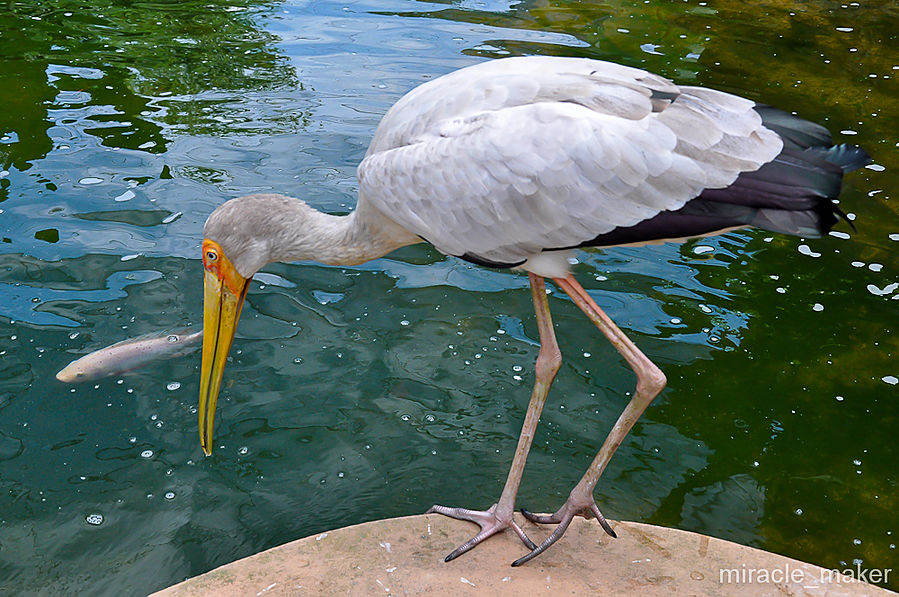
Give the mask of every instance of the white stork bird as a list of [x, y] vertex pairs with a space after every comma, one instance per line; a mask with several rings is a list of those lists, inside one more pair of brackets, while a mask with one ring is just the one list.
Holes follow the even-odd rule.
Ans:
[[[561, 536], [575, 515], [594, 516], [609, 534], [615, 535], [594, 502], [593, 489], [610, 459], [640, 415], [667, 383], [664, 374], [624, 335], [569, 273], [572, 249], [694, 237], [747, 226], [807, 237], [824, 235], [843, 213], [834, 205], [844, 173], [869, 162], [865, 151], [848, 145], [833, 146], [829, 132], [817, 124], [734, 95], [701, 87], [681, 86], [646, 71], [591, 59], [552, 57], [518, 57], [485, 62], [441, 76], [410, 91], [386, 113], [358, 170], [359, 196], [356, 210], [345, 217], [322, 213], [298, 199], [272, 194], [249, 195], [225, 202], [208, 217], [202, 246], [205, 271], [204, 330], [199, 411], [201, 445], [206, 454], [211, 454], [215, 407], [225, 364], [250, 278], [268, 262], [313, 260], [327, 264], [357, 265], [413, 243], [429, 242], [442, 252], [488, 267], [528, 271], [540, 337], [535, 384], [507, 481], [498, 502], [485, 511], [435, 506], [429, 510], [480, 524], [481, 532], [446, 557], [452, 559], [509, 526], [532, 551], [512, 564], [517, 566], [542, 552]], [[516, 494], [540, 414], [561, 359], [550, 316], [544, 280], [548, 276], [568, 295], [630, 364], [637, 376], [636, 390], [580, 482], [555, 514], [543, 518], [523, 511], [528, 519], [559, 526], [537, 547], [513, 520]]]

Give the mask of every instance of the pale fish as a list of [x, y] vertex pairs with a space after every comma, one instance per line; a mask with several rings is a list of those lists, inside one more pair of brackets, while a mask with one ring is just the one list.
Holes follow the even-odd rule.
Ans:
[[200, 344], [202, 337], [202, 329], [189, 334], [191, 327], [183, 330], [161, 334], [155, 333], [128, 339], [90, 353], [72, 362], [56, 374], [57, 380], [68, 383], [87, 382], [127, 372], [141, 367], [155, 360], [172, 358], [185, 355]]

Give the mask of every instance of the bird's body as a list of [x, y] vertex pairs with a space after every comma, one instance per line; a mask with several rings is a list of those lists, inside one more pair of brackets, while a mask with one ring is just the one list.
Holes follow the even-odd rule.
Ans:
[[[843, 172], [866, 164], [867, 156], [860, 148], [833, 145], [826, 129], [792, 115], [730, 94], [698, 87], [679, 86], [655, 74], [611, 63], [577, 58], [531, 57], [489, 61], [451, 73], [415, 88], [397, 102], [384, 117], [358, 170], [359, 198], [355, 211], [347, 216], [326, 215], [297, 200], [274, 194], [253, 195], [228, 201], [209, 217], [204, 232], [207, 297], [200, 413], [202, 446], [209, 452], [215, 399], [249, 277], [272, 261], [314, 260], [334, 264], [357, 264], [406, 245], [426, 241], [444, 253], [487, 266], [528, 270], [542, 339], [534, 395], [507, 485], [497, 506], [483, 513], [437, 507], [437, 511], [480, 523], [484, 531], [460, 549], [464, 551], [498, 530], [512, 526], [537, 555], [562, 534], [571, 515], [589, 513], [603, 520], [592, 500], [592, 488], [618, 444], [664, 383], [664, 376], [613, 324], [568, 273], [572, 248], [640, 243], [705, 235], [748, 225], [812, 238], [825, 233], [841, 213], [832, 201], [839, 194]], [[511, 521], [511, 511], [534, 426], [560, 359], [543, 289], [543, 277], [552, 277], [614, 344], [638, 374], [637, 392], [580, 484], [552, 521], [563, 524], [539, 549]]]
[[[630, 227], [663, 211], [674, 211], [707, 188], [729, 186], [742, 170], [755, 170], [778, 155], [783, 145], [778, 135], [763, 127], [751, 101], [715, 91], [678, 87], [658, 76], [619, 65], [574, 58], [530, 57], [488, 62], [450, 74], [418, 87], [398, 102], [384, 118], [359, 169], [360, 202], [366, 202], [448, 254], [467, 257], [476, 262], [535, 270], [529, 260], [546, 251], [580, 245], [614, 229]], [[674, 105], [668, 98], [678, 94], [682, 101]]]

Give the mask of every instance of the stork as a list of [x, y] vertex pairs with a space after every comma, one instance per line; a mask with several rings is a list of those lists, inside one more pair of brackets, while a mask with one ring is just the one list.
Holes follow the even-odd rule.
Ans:
[[[611, 320], [570, 273], [569, 259], [575, 249], [682, 239], [750, 226], [808, 238], [824, 235], [843, 215], [834, 201], [840, 193], [843, 174], [867, 164], [870, 157], [856, 146], [834, 145], [826, 128], [785, 112], [734, 95], [702, 87], [677, 85], [658, 75], [617, 64], [583, 58], [515, 57], [480, 63], [431, 80], [408, 92], [384, 116], [358, 169], [359, 195], [356, 209], [345, 217], [322, 213], [300, 200], [276, 194], [256, 194], [229, 200], [212, 212], [205, 225], [202, 249], [205, 272], [204, 329], [199, 408], [200, 441], [205, 454], [211, 454], [216, 403], [224, 368], [251, 277], [268, 263], [310, 260], [333, 265], [357, 265], [408, 245], [427, 241], [443, 253], [486, 267], [524, 270], [529, 278], [540, 341], [534, 387], [506, 482], [498, 501], [485, 511], [434, 505], [429, 511], [477, 523], [481, 531], [446, 557], [450, 561], [499, 531], [511, 527], [531, 551], [512, 565], [526, 563], [559, 539], [575, 516], [595, 517], [609, 535], [616, 535], [594, 502], [593, 491], [610, 459], [636, 421], [666, 384], [665, 375]], [[542, 517], [522, 510], [527, 520], [558, 525], [539, 546], [513, 520], [517, 490], [542, 409], [561, 360], [549, 309], [544, 278], [551, 278], [601, 331], [636, 373], [636, 390], [585, 473], [556, 513]]]

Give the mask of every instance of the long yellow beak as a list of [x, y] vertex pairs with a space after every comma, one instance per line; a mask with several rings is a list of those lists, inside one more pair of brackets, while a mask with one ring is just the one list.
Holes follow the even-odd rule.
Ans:
[[205, 273], [204, 282], [204, 325], [199, 404], [199, 430], [201, 445], [206, 455], [211, 455], [214, 424], [217, 400], [227, 357], [230, 350], [250, 280], [239, 275], [214, 241], [203, 240]]

